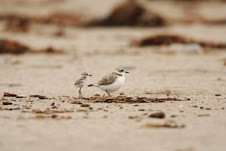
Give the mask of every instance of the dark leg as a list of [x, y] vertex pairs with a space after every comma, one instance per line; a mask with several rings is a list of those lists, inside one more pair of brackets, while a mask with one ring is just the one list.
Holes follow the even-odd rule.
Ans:
[[111, 96], [109, 92], [107, 90], [106, 93], [109, 95], [107, 96]]
[[80, 90], [81, 100], [83, 98], [82, 95], [82, 90], [81, 92], [82, 87]]
[[79, 100], [81, 97], [81, 87], [79, 90]]

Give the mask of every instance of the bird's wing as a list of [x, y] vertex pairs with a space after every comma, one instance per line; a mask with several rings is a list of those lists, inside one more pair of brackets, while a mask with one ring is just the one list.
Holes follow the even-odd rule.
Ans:
[[111, 73], [107, 75], [102, 78], [98, 83], [98, 85], [108, 85], [114, 83], [118, 76], [116, 75], [118, 74]]
[[83, 82], [84, 78], [83, 77], [79, 79], [75, 82], [74, 86], [75, 85], [78, 85], [83, 83], [84, 81]]

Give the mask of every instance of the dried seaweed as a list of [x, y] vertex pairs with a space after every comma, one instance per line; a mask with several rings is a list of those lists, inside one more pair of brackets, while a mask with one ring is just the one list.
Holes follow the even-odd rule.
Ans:
[[29, 26], [30, 28], [31, 23], [44, 24], [53, 24], [61, 26], [68, 25], [74, 26], [80, 24], [80, 16], [72, 13], [60, 12], [55, 12], [47, 16], [30, 16], [19, 14], [4, 14], [0, 15], [0, 20], [6, 22], [5, 30], [18, 31], [26, 32], [29, 31]]
[[176, 21], [175, 23], [190, 24], [195, 24], [199, 23], [199, 24], [214, 25], [225, 25], [226, 23], [226, 19], [224, 18], [214, 19], [210, 19], [198, 17], [196, 18], [187, 18]]
[[[73, 12], [57, 11], [47, 15], [38, 15], [34, 16], [23, 14], [17, 14], [13, 13], [5, 14], [0, 14], [0, 21], [6, 21], [5, 27], [5, 31], [20, 32], [29, 32], [31, 23], [42, 24], [53, 24], [61, 27], [64, 26], [146, 26], [159, 27], [167, 25], [172, 23], [173, 24], [183, 23], [187, 24], [196, 23], [200, 23], [213, 25], [217, 25], [226, 24], [226, 18], [218, 19], [213, 19], [211, 20], [206, 18], [198, 17], [186, 18], [178, 20], [173, 20], [171, 23], [169, 18], [168, 20], [160, 14], [146, 8], [140, 3], [135, 0], [127, 0], [127, 1], [118, 5], [110, 11], [111, 12], [104, 17], [91, 19], [87, 21], [83, 20], [81, 15]], [[55, 34], [57, 36], [62, 36], [64, 32], [60, 31]], [[192, 5], [194, 1], [201, 1], [199, 0], [192, 0]], [[186, 0], [186, 3], [190, 1]]]
[[92, 97], [88, 99], [90, 101], [96, 103], [162, 103], [168, 101], [183, 101], [183, 100], [175, 98], [155, 98], [139, 97], [134, 97], [136, 98], [130, 97], [122, 96], [119, 96], [115, 97]]
[[17, 95], [16, 94], [4, 92], [3, 96], [6, 97], [17, 97]]
[[63, 113], [74, 112], [74, 110], [64, 109], [50, 109], [48, 108], [43, 110], [39, 109], [34, 109], [33, 112], [35, 113], [42, 114], [46, 114], [59, 113]]
[[51, 115], [50, 116], [48, 115], [37, 115], [34, 117], [31, 118], [34, 119], [51, 119], [62, 120], [63, 118], [63, 120], [67, 119], [71, 119], [73, 117], [69, 116], [61, 116], [55, 114]]
[[185, 128], [185, 125], [183, 124], [178, 124], [177, 122], [170, 120], [163, 123], [164, 124], [153, 123], [149, 123], [142, 125], [142, 127], [147, 128]]
[[30, 97], [36, 97], [40, 99], [49, 99], [45, 96], [41, 95], [30, 95]]
[[55, 12], [46, 17], [40, 16], [36, 16], [31, 18], [32, 21], [36, 23], [47, 24], [53, 24], [62, 26], [63, 25], [74, 25], [72, 26], [79, 25], [80, 23], [80, 16], [72, 13], [60, 12]]
[[169, 45], [174, 43], [189, 44], [193, 44], [195, 43], [205, 48], [216, 48], [221, 49], [226, 48], [226, 43], [220, 43], [212, 42], [200, 41], [189, 38], [182, 36], [177, 35], [163, 34], [159, 34], [161, 35], [156, 35], [150, 36], [143, 38], [140, 40], [133, 41], [132, 40], [131, 45], [140, 47], [153, 46]]
[[12, 105], [12, 102], [7, 102], [9, 101], [5, 102], [2, 102], [2, 105]]
[[18, 54], [22, 54], [27, 52], [31, 49], [29, 47], [25, 45], [15, 41], [7, 40], [0, 40], [0, 54], [7, 53]]
[[7, 40], [3, 39], [4, 40], [0, 40], [0, 54], [14, 54], [19, 55], [17, 54], [32, 53], [39, 53], [56, 54], [62, 54], [65, 52], [61, 49], [58, 49], [50, 47], [45, 48], [38, 50], [31, 49], [30, 47], [15, 41], [11, 40]]
[[28, 17], [22, 16], [15, 14], [10, 14], [8, 15], [2, 15], [0, 16], [0, 20], [2, 20], [6, 21], [6, 23], [4, 29], [5, 31], [20, 32], [28, 32], [30, 29], [30, 25], [31, 21]]
[[163, 26], [167, 24], [165, 19], [158, 14], [150, 11], [148, 11], [141, 5], [134, 0], [127, 0], [126, 2], [119, 5], [114, 8], [110, 13], [110, 14], [103, 18], [99, 19], [94, 19], [85, 24], [87, 26], [157, 26], [155, 27]]

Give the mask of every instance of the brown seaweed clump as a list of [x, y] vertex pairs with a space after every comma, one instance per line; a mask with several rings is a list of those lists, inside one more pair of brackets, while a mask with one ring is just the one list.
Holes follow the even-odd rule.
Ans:
[[23, 32], [25, 33], [29, 31], [30, 29], [30, 25], [31, 21], [30, 18], [23, 16], [14, 14], [10, 14], [8, 15], [2, 15], [0, 16], [0, 20], [2, 20], [6, 21], [6, 23], [4, 29], [6, 31], [19, 32]]
[[20, 43], [14, 41], [6, 40], [0, 40], [0, 54], [6, 53], [17, 54], [22, 54], [27, 52], [31, 49], [29, 47]]
[[90, 101], [96, 103], [163, 103], [167, 101], [183, 101], [182, 99], [172, 98], [155, 98], [139, 97], [134, 97], [136, 98], [132, 97], [121, 96], [113, 97], [98, 97], [100, 96], [96, 97], [97, 96], [93, 97], [92, 97], [88, 99]]
[[18, 95], [11, 93], [4, 92], [3, 97], [17, 97]]
[[19, 54], [30, 53], [43, 54], [41, 53], [48, 54], [63, 54], [64, 52], [64, 50], [51, 47], [44, 48], [39, 50], [36, 50], [32, 49], [28, 46], [15, 41], [2, 39], [2, 41], [0, 38], [0, 54], [14, 54], [18, 55]]
[[151, 46], [155, 46], [168, 45], [176, 43], [185, 44], [193, 44], [195, 43], [205, 48], [214, 48], [221, 49], [226, 48], [226, 43], [220, 43], [212, 42], [200, 41], [185, 37], [177, 35], [163, 34], [159, 34], [161, 35], [156, 35], [150, 36], [143, 38], [140, 40], [136, 41], [132, 41], [131, 45], [141, 47]]
[[127, 0], [126, 2], [121, 4], [113, 9], [110, 14], [103, 18], [99, 19], [95, 19], [91, 21], [86, 24], [88, 26], [153, 26], [157, 27], [166, 25], [166, 22], [164, 18], [159, 15], [150, 11], [148, 11], [141, 5], [134, 0]]
[[0, 17], [0, 21], [5, 21], [5, 31], [20, 32], [27, 32], [31, 29], [30, 28], [31, 23], [44, 24], [52, 24], [60, 26], [64, 26], [68, 25], [73, 26], [79, 25], [81, 24], [80, 17], [79, 15], [71, 13], [61, 12], [55, 12], [47, 16], [30, 16], [18, 14], [1, 14]]
[[56, 114], [48, 115], [43, 115], [37, 114], [39, 115], [35, 115], [35, 116], [31, 118], [34, 119], [39, 119], [37, 120], [44, 119], [48, 119], [63, 120], [67, 120], [73, 118], [70, 116], [66, 116], [64, 115], [60, 116]]
[[57, 25], [62, 26], [68, 25], [75, 26], [80, 24], [80, 16], [72, 13], [58, 12], [57, 12], [50, 14], [51, 15], [45, 17], [41, 16], [32, 17], [32, 21], [36, 23], [47, 24], [53, 24]]

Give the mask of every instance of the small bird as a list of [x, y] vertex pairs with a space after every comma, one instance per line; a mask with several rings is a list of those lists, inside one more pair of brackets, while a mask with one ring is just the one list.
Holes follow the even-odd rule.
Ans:
[[83, 72], [81, 75], [81, 78], [76, 81], [74, 85], [79, 88], [79, 98], [82, 98], [82, 95], [81, 90], [87, 83], [89, 77], [93, 75], [88, 74], [87, 72]]
[[116, 69], [116, 71], [111, 73], [110, 73], [102, 78], [98, 83], [94, 84], [91, 84], [87, 86], [89, 87], [93, 87], [91, 86], [97, 87], [102, 90], [106, 92], [109, 96], [111, 96], [110, 93], [115, 92], [117, 90], [124, 84], [125, 80], [125, 74], [130, 72], [123, 69]]

